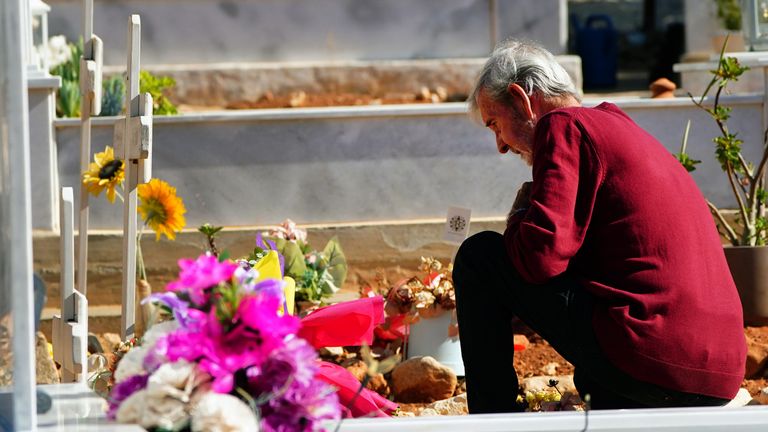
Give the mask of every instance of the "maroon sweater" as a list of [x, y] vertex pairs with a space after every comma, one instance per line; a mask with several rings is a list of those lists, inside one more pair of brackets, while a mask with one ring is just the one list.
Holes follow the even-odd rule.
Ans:
[[528, 211], [513, 217], [503, 236], [513, 264], [524, 279], [537, 285], [566, 272], [594, 296], [593, 326], [600, 345], [611, 362], [634, 378], [670, 389], [728, 399], [734, 397], [743, 378], [746, 350], [740, 301], [724, 256], [721, 242], [706, 202], [693, 180], [672, 154], [613, 104], [604, 103], [594, 108], [569, 108], [556, 110], [540, 118], [535, 131], [531, 204]]

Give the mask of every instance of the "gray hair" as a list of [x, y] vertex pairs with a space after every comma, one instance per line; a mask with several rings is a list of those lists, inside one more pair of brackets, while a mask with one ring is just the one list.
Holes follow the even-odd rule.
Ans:
[[555, 59], [551, 53], [539, 45], [532, 42], [517, 40], [508, 40], [498, 44], [494, 49], [479, 75], [468, 99], [470, 116], [477, 117], [478, 113], [477, 98], [482, 90], [491, 100], [507, 104], [511, 103], [510, 96], [507, 90], [510, 84], [515, 83], [521, 86], [529, 96], [538, 93], [546, 98], [559, 97], [569, 95], [581, 100], [580, 95], [567, 72]]

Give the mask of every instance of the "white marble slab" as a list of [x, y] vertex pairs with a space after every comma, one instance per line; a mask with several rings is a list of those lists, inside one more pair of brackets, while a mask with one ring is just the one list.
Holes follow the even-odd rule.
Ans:
[[595, 411], [589, 412], [588, 429], [584, 412], [523, 413], [511, 414], [402, 418], [345, 420], [340, 427], [339, 432], [423, 432], [431, 431], [450, 432], [527, 432], [569, 432], [586, 430], [595, 431], [639, 432], [643, 431], [666, 432], [765, 432], [768, 424], [768, 406], [753, 406], [733, 409], [727, 408], [650, 409], [636, 410], [615, 410]]
[[42, 432], [85, 432], [108, 431], [123, 432], [144, 431], [144, 429], [136, 425], [123, 425], [108, 421], [105, 412], [106, 404], [105, 400], [94, 393], [83, 384], [64, 384], [37, 386], [42, 390], [49, 394], [53, 400], [51, 411], [38, 416], [38, 430]]
[[[491, 133], [468, 119], [464, 103], [435, 105], [262, 110], [204, 113], [171, 117], [155, 117], [153, 174], [175, 185], [187, 206], [187, 224], [192, 228], [206, 222], [228, 226], [263, 225], [275, 224], [289, 217], [303, 224], [443, 218], [448, 206], [472, 207], [474, 217], [500, 217], [505, 215], [520, 183], [530, 178], [530, 169], [513, 156], [497, 154]], [[715, 124], [687, 99], [657, 100], [635, 98], [615, 100], [637, 123], [659, 139], [671, 153], [678, 152], [687, 119], [693, 120], [688, 149], [692, 157], [703, 161], [693, 175], [705, 195], [719, 205], [729, 207], [733, 198], [714, 155]], [[748, 157], [755, 157], [760, 151], [761, 95], [729, 97], [723, 101], [734, 106], [731, 129], [738, 132]], [[75, 186], [79, 179], [75, 149], [79, 142], [78, 120], [56, 121], [60, 181], [63, 186]], [[119, 205], [109, 205], [103, 197], [92, 201], [91, 226], [95, 229], [114, 229], [120, 227]], [[93, 139], [95, 152], [111, 141], [114, 118], [94, 119]], [[602, 100], [586, 100], [584, 105], [595, 105]]]
[[[104, 40], [105, 65], [122, 64], [126, 45], [123, 22], [130, 13], [141, 14], [144, 26], [142, 61], [145, 65], [160, 64], [261, 61], [287, 61], [473, 57], [488, 55], [491, 47], [491, 0], [218, 0], [95, 0], [94, 32]], [[538, 40], [556, 54], [564, 53], [567, 33], [565, 0], [496, 0], [498, 40], [513, 36]], [[50, 0], [49, 35], [65, 34], [70, 41], [80, 36], [81, 3], [70, 0]]]

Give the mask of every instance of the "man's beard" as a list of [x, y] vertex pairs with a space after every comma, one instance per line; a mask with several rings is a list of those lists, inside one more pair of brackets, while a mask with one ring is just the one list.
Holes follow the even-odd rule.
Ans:
[[527, 149], [525, 149], [519, 153], [520, 158], [529, 166], [532, 166], [533, 162], [533, 141], [535, 126], [535, 122], [531, 119], [527, 119], [521, 126], [518, 133], [520, 140], [527, 144]]

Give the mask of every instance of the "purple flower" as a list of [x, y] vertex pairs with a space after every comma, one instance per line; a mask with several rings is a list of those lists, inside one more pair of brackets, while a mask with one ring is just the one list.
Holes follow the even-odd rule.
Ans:
[[337, 393], [333, 387], [319, 380], [314, 380], [305, 385], [292, 385], [282, 396], [274, 397], [261, 407], [262, 420], [261, 425], [264, 431], [271, 432], [294, 432], [313, 431], [319, 428], [321, 420], [338, 420], [342, 415]]
[[259, 367], [249, 368], [246, 372], [251, 389], [257, 394], [269, 392], [277, 393], [291, 380], [291, 385], [307, 385], [313, 380], [318, 369], [317, 362], [317, 353], [306, 340], [296, 337], [289, 337], [286, 341], [284, 346], [274, 351], [270, 357]]
[[151, 302], [161, 303], [170, 308], [176, 320], [180, 326], [185, 327], [189, 324], [190, 316], [188, 312], [189, 308], [188, 303], [178, 298], [175, 292], [165, 292], [163, 293], [156, 293], [152, 294], [141, 301], [141, 305]]
[[143, 374], [141, 375], [134, 375], [116, 384], [113, 388], [108, 399], [109, 406], [107, 416], [109, 419], [114, 420], [120, 404], [134, 393], [147, 387], [149, 376], [148, 374]]
[[201, 255], [197, 260], [183, 259], [178, 261], [181, 271], [178, 280], [169, 283], [166, 287], [167, 290], [176, 292], [181, 291], [187, 293], [195, 304], [200, 305], [204, 304], [209, 300], [205, 289], [215, 286], [221, 282], [229, 280], [237, 267], [237, 264], [229, 261], [219, 262], [216, 256], [208, 255]]

